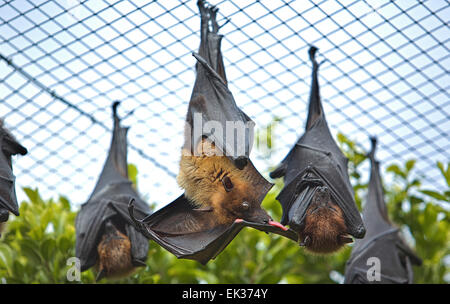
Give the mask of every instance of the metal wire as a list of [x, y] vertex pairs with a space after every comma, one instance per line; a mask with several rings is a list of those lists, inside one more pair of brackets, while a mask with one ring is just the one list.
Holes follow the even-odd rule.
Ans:
[[[85, 201], [94, 187], [109, 148], [112, 124], [110, 106], [115, 99], [122, 101], [119, 112], [129, 127], [129, 162], [137, 165], [139, 172], [139, 190], [149, 202], [163, 205], [171, 201], [181, 192], [175, 183], [185, 114], [195, 77], [192, 52], [198, 49], [200, 21], [195, 1], [85, 1], [70, 0], [62, 1], [0, 1], [0, 115], [17, 138], [30, 151], [27, 156], [14, 159], [18, 187], [37, 187], [46, 196], [65, 195], [77, 204]], [[333, 133], [341, 132], [368, 148], [370, 135], [378, 136], [380, 147], [377, 155], [384, 165], [413, 158], [417, 160], [417, 172], [432, 189], [444, 186], [435, 162], [450, 160], [450, 100], [449, 96], [450, 32], [448, 25], [450, 6], [446, 1], [269, 1], [249, 1], [209, 1], [219, 7], [219, 24], [228, 23], [220, 29], [224, 37], [222, 47], [230, 88], [239, 106], [262, 128], [276, 117], [281, 119], [274, 130], [274, 148], [269, 155], [254, 148], [255, 165], [262, 171], [279, 162], [303, 131], [309, 90], [311, 68], [307, 56], [308, 45], [317, 45], [323, 62], [320, 72], [321, 92], [328, 121]]]

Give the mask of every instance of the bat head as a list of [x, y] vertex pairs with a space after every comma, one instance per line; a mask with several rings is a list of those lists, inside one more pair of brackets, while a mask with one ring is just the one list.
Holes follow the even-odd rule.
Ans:
[[300, 245], [312, 252], [322, 254], [330, 253], [336, 251], [346, 244], [352, 242], [352, 238], [347, 235], [347, 228], [342, 210], [339, 206], [332, 201], [329, 189], [325, 186], [321, 186], [316, 189], [310, 204], [306, 211], [304, 221], [300, 224], [295, 221], [291, 222], [291, 228], [298, 232]]
[[218, 156], [216, 148], [213, 143], [207, 143], [207, 140], [202, 140], [202, 151], [201, 156], [194, 156], [184, 151], [180, 164], [180, 172], [177, 178], [178, 183], [185, 191], [185, 196], [194, 204], [200, 207], [209, 207], [213, 210], [215, 218], [219, 223], [230, 224], [237, 219], [242, 219], [251, 222], [262, 223], [268, 223], [272, 219], [261, 206], [261, 201], [273, 185], [266, 180], [256, 169], [250, 161], [243, 169], [238, 169], [228, 157], [224, 156]]
[[246, 178], [244, 172], [237, 171], [222, 177], [221, 183], [218, 184], [216, 189], [212, 195], [210, 201], [213, 206], [217, 206], [216, 208], [225, 220], [229, 220], [242, 219], [249, 222], [265, 224], [272, 220], [268, 214], [261, 206], [261, 192], [266, 193], [270, 187], [266, 190], [264, 185], [258, 184], [251, 180]]

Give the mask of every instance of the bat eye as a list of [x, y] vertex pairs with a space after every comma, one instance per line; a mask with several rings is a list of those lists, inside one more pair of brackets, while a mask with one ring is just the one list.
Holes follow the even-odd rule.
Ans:
[[224, 188], [227, 192], [230, 192], [233, 188], [234, 185], [233, 184], [231, 180], [228, 176], [225, 176], [222, 180], [222, 181]]
[[248, 210], [250, 206], [248, 202], [244, 201], [241, 206], [242, 206], [243, 211], [244, 210]]

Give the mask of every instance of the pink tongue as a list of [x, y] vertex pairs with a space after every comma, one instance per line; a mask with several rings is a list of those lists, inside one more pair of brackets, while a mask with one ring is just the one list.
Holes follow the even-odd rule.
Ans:
[[[269, 221], [268, 224], [272, 226], [277, 227], [285, 231], [289, 230], [288, 229], [288, 228], [284, 226], [280, 223], [275, 221]], [[243, 219], [237, 218], [236, 220], [235, 218], [235, 223], [240, 223], [244, 221]]]
[[268, 224], [272, 226], [274, 226], [280, 228], [285, 231], [289, 230], [288, 229], [288, 228], [284, 226], [280, 223], [275, 221], [269, 221]]

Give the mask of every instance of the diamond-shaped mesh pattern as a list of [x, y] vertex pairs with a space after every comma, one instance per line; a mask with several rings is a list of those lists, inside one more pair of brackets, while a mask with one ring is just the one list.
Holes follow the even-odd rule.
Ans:
[[[0, 115], [17, 138], [30, 151], [27, 156], [14, 159], [18, 186], [38, 187], [46, 197], [64, 193], [75, 203], [84, 203], [92, 190], [105, 159], [110, 140], [112, 123], [110, 106], [115, 99], [122, 101], [118, 114], [124, 117], [123, 124], [129, 126], [129, 162], [137, 164], [139, 172], [139, 189], [149, 202], [165, 204], [181, 193], [176, 181], [184, 118], [195, 77], [193, 52], [198, 48], [200, 22], [195, 1], [140, 1], [72, 0], [62, 1], [19, 0], [0, 2]], [[377, 155], [384, 165], [412, 158], [417, 159], [417, 173], [424, 176], [431, 187], [443, 186], [435, 162], [450, 160], [450, 109], [449, 86], [450, 7], [447, 1], [253, 1], [210, 1], [219, 7], [219, 23], [229, 21], [220, 31], [225, 36], [222, 47], [230, 88], [239, 106], [262, 128], [275, 117], [282, 118], [275, 130], [274, 151], [268, 156], [253, 149], [255, 164], [262, 171], [279, 162], [303, 131], [309, 90], [311, 69], [307, 53], [310, 44], [319, 47], [319, 60], [324, 60], [320, 70], [321, 93], [327, 118], [333, 133], [342, 132], [368, 148], [370, 135], [378, 135], [380, 146]], [[19, 190], [19, 200], [24, 194]]]

